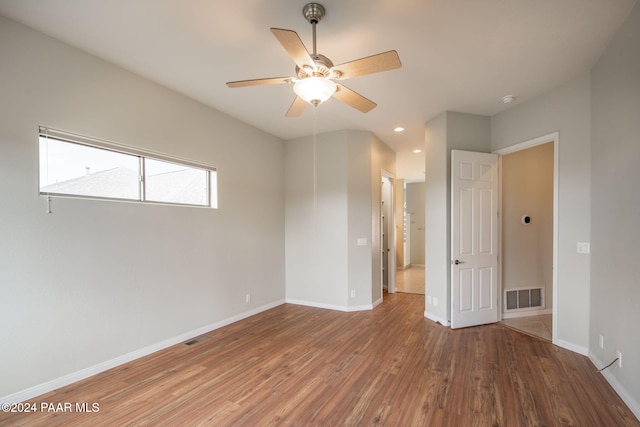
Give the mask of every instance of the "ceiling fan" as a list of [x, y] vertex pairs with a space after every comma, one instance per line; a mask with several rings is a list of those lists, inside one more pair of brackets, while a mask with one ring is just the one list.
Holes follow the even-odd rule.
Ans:
[[402, 66], [397, 52], [393, 50], [348, 62], [335, 66], [329, 58], [316, 52], [316, 25], [325, 15], [325, 9], [320, 3], [309, 3], [303, 7], [303, 15], [312, 26], [313, 46], [313, 53], [309, 53], [298, 35], [295, 31], [276, 28], [270, 28], [272, 32], [296, 64], [295, 77], [282, 77], [226, 82], [227, 86], [231, 88], [275, 84], [292, 84], [296, 97], [286, 114], [287, 118], [300, 116], [308, 103], [317, 106], [332, 96], [337, 99], [358, 110], [365, 113], [375, 108], [377, 104], [354, 91], [337, 82], [342, 80], [374, 73], [396, 69]]

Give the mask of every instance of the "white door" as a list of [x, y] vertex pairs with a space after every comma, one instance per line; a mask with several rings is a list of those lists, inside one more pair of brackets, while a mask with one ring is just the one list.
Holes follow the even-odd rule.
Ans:
[[458, 328], [498, 322], [498, 210], [498, 155], [492, 154], [452, 150], [452, 174], [451, 185], [452, 189], [451, 274], [452, 294], [451, 327]]

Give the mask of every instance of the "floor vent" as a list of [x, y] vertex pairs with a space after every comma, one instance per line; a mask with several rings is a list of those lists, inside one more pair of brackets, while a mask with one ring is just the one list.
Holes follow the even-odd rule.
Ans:
[[191, 346], [206, 340], [210, 338], [209, 336], [204, 335], [199, 337], [198, 337], [189, 341], [185, 342], [185, 345], [190, 346]]
[[509, 290], [505, 291], [506, 310], [514, 310], [526, 308], [540, 308], [544, 307], [544, 301], [543, 288], [533, 288], [531, 289], [523, 289]]

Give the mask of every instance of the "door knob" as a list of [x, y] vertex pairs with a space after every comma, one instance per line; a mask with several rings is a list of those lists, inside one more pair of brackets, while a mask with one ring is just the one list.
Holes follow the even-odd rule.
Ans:
[[455, 265], [463, 264], [464, 262], [465, 261], [460, 261], [456, 259], [454, 262]]

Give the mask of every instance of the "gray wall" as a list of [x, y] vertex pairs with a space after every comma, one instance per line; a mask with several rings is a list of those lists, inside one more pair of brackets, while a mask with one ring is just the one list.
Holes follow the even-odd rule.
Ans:
[[[0, 396], [12, 394], [193, 331], [285, 300], [284, 264], [284, 158], [282, 141], [202, 105], [0, 16], [0, 265]], [[219, 210], [74, 199], [53, 199], [51, 215], [46, 213], [45, 199], [38, 195], [38, 125], [47, 126], [210, 164], [219, 169]], [[244, 301], [247, 292], [253, 294], [250, 304]]]
[[425, 261], [425, 182], [419, 182], [417, 183], [406, 183], [406, 197], [407, 213], [411, 214], [410, 219], [410, 264], [415, 265], [424, 265]]
[[[445, 112], [425, 124], [425, 205], [429, 207], [425, 212], [425, 316], [442, 324], [448, 324], [450, 310], [447, 298], [449, 294], [450, 249], [448, 221], [448, 176], [449, 167], [447, 163], [448, 156], [447, 143], [447, 113]], [[427, 297], [431, 297], [432, 304], [427, 303]]]
[[[511, 289], [543, 287], [545, 296], [545, 309], [551, 309], [553, 289], [553, 232], [554, 148], [553, 143], [547, 143], [502, 156], [501, 162], [502, 202], [501, 210], [502, 226], [502, 291]], [[531, 222], [523, 225], [522, 219], [524, 215], [530, 216]], [[503, 304], [503, 313], [506, 308]]]
[[[381, 264], [381, 238], [380, 234], [381, 228], [381, 177], [383, 172], [391, 176], [395, 176], [396, 170], [396, 159], [395, 152], [374, 135], [368, 132], [348, 131], [352, 135], [351, 142], [358, 138], [366, 138], [368, 142], [371, 162], [369, 169], [369, 173], [371, 185], [371, 203], [368, 211], [363, 210], [358, 216], [350, 216], [350, 223], [357, 223], [364, 222], [365, 215], [370, 215], [372, 224], [371, 256], [371, 301], [376, 304], [382, 301]], [[350, 244], [352, 244], [354, 238], [357, 237], [354, 233], [350, 233]], [[352, 203], [350, 198], [350, 208]], [[350, 156], [353, 158], [354, 154]]]
[[557, 331], [554, 342], [586, 355], [589, 342], [589, 299], [590, 292], [589, 255], [578, 254], [576, 250], [577, 242], [590, 242], [590, 82], [589, 73], [585, 73], [573, 80], [530, 101], [521, 104], [491, 118], [492, 149], [497, 150], [559, 131], [558, 180], [558, 277], [556, 306], [557, 312]]
[[302, 303], [314, 302], [321, 306], [346, 306], [348, 302], [348, 198], [347, 137], [344, 132], [335, 132], [327, 134], [319, 135], [317, 141], [316, 189], [314, 191], [314, 158], [312, 137], [285, 142], [286, 246], [286, 267], [287, 299]]
[[481, 152], [490, 152], [490, 117], [456, 112], [446, 112], [426, 123], [425, 139], [426, 143], [425, 158], [426, 173], [425, 177], [426, 189], [425, 266], [426, 298], [431, 297], [432, 304], [425, 303], [425, 316], [445, 324], [450, 321], [451, 310], [450, 267], [451, 256], [450, 243], [450, 214], [451, 198], [450, 191], [451, 149]]
[[[640, 320], [640, 264], [638, 260], [638, 243], [640, 239], [640, 167], [640, 4], [637, 4], [626, 22], [592, 70], [591, 79], [591, 129], [592, 133], [591, 180], [592, 191], [591, 216], [592, 253], [591, 258], [591, 302], [589, 352], [601, 361], [607, 363], [615, 358], [616, 350], [620, 350], [624, 356], [622, 368], [610, 368], [605, 372], [624, 391], [635, 406], [636, 415], [640, 416], [640, 341], [637, 330]], [[604, 349], [599, 349], [599, 334], [604, 335]]]
[[[285, 142], [286, 246], [286, 267], [287, 301], [342, 310], [353, 310], [369, 308], [382, 299], [381, 282], [380, 231], [381, 171], [395, 172], [395, 154], [368, 131], [337, 131], [317, 136], [316, 161], [317, 186], [314, 192], [314, 167], [313, 138], [307, 137]], [[357, 246], [358, 238], [366, 238], [366, 246]], [[355, 297], [351, 297], [351, 291], [355, 291]]]

